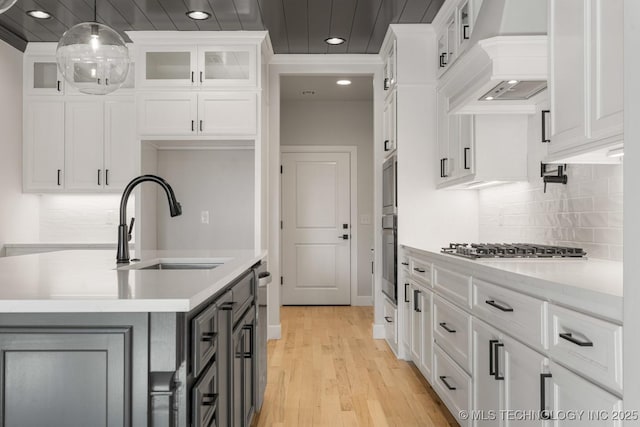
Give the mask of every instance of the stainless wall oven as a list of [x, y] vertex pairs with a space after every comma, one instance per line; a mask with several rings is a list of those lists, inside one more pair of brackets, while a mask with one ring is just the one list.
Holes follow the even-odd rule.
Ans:
[[392, 156], [383, 163], [383, 174], [382, 185], [383, 215], [395, 214], [397, 209], [397, 163], [396, 156]]
[[382, 262], [382, 291], [393, 303], [397, 305], [397, 218], [395, 214], [383, 216], [382, 223], [383, 228], [382, 231], [383, 241], [382, 254], [383, 258]]

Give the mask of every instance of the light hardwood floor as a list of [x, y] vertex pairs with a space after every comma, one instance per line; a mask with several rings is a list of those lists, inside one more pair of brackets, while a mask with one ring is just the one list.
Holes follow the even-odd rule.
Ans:
[[261, 427], [360, 426], [393, 426], [404, 427], [457, 426], [452, 417], [416, 368], [410, 363], [396, 359], [384, 340], [372, 340], [372, 322], [373, 312], [371, 307], [283, 307], [281, 311], [282, 339], [268, 342], [268, 382], [262, 411], [255, 418], [253, 425]]

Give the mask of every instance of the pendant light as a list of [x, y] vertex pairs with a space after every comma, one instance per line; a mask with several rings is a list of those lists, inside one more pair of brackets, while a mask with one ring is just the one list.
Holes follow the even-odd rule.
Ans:
[[0, 14], [4, 12], [14, 5], [15, 4], [17, 0], [0, 0]]
[[74, 26], [64, 33], [58, 44], [56, 52], [57, 65], [65, 80], [81, 92], [87, 94], [102, 95], [110, 93], [116, 90], [125, 82], [129, 69], [130, 61], [128, 49], [123, 38], [113, 29], [97, 22], [96, 0], [94, 0], [94, 22], [84, 22]]

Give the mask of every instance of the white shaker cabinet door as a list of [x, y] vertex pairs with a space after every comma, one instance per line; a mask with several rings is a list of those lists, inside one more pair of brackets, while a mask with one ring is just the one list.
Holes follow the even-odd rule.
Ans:
[[551, 0], [549, 5], [550, 9], [550, 32], [549, 36], [550, 46], [550, 69], [549, 84], [551, 100], [552, 128], [550, 151], [558, 151], [563, 148], [570, 147], [585, 141], [587, 137], [585, 117], [586, 101], [585, 85], [587, 60], [585, 54], [586, 41], [585, 36], [585, 30], [587, 23], [587, 0]]
[[103, 141], [104, 135], [103, 102], [86, 101], [65, 101], [65, 132], [66, 136], [65, 153], [65, 163], [66, 167], [65, 180], [65, 186], [67, 190], [92, 190], [101, 189], [104, 181], [103, 158]]
[[257, 130], [257, 95], [252, 93], [224, 92], [198, 93], [198, 132], [200, 136], [255, 135]]
[[197, 97], [196, 93], [174, 92], [166, 93], [145, 93], [138, 96], [137, 101], [139, 132], [140, 136], [197, 136], [196, 126], [197, 116]]
[[104, 161], [105, 174], [104, 185], [107, 190], [120, 191], [134, 177], [138, 174], [139, 166], [135, 121], [135, 105], [133, 100], [106, 100], [105, 105], [105, 128]]
[[495, 358], [497, 345], [500, 344], [500, 334], [491, 327], [474, 319], [472, 328], [473, 344], [473, 369], [474, 373], [473, 392], [473, 407], [485, 416], [475, 421], [475, 427], [490, 427], [503, 426], [504, 422], [500, 420], [499, 411], [503, 409], [502, 397], [504, 393], [504, 379], [500, 380], [500, 376], [496, 374]]
[[622, 134], [623, 130], [623, 7], [623, 0], [590, 0], [591, 10], [590, 47], [591, 60], [590, 103], [589, 107], [591, 138], [599, 139]]
[[65, 112], [64, 101], [52, 99], [53, 100], [30, 100], [25, 102], [24, 117], [24, 132], [23, 185], [25, 191], [56, 191], [64, 189], [64, 142]]

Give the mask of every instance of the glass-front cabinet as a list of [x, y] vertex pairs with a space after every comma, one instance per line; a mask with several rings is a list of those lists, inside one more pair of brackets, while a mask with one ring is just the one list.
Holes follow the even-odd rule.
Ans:
[[24, 71], [25, 75], [26, 93], [29, 95], [60, 95], [64, 94], [64, 79], [58, 69], [55, 56], [31, 56], [26, 58]]
[[458, 17], [460, 36], [459, 41], [460, 45], [464, 44], [470, 38], [471, 30], [470, 2], [467, 0], [460, 4], [458, 11]]
[[155, 46], [143, 48], [141, 58], [143, 63], [138, 66], [139, 82], [145, 87], [201, 87], [224, 86], [255, 86], [257, 77], [257, 52], [255, 46]]

